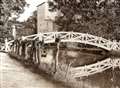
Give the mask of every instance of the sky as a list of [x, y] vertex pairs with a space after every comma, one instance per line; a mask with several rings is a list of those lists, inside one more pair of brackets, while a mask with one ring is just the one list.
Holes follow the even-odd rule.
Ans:
[[18, 21], [22, 21], [20, 22], [25, 21], [26, 21], [28, 17], [32, 15], [33, 11], [34, 11], [38, 8], [36, 6], [42, 3], [43, 2], [48, 1], [46, 0], [26, 0], [26, 1], [29, 5], [29, 7], [26, 6], [25, 9], [24, 14], [23, 12], [20, 16], [20, 18], [18, 18]]

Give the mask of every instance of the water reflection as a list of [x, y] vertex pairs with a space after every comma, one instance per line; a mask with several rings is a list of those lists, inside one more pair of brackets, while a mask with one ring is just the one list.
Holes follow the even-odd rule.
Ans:
[[[79, 87], [78, 87], [78, 83], [77, 85], [78, 88], [116, 88], [120, 88], [120, 68], [116, 68], [114, 69], [110, 68], [112, 69], [107, 70], [100, 73], [95, 74], [87, 77], [77, 78], [76, 77], [77, 82], [79, 82]], [[74, 60], [73, 64], [71, 65], [75, 67], [82, 66], [88, 64], [92, 64], [98, 62], [96, 61], [100, 61], [106, 59], [106, 56], [104, 55], [87, 53], [79, 51], [67, 50], [60, 50], [59, 59], [60, 62], [62, 63], [69, 64], [71, 60], [72, 61]]]

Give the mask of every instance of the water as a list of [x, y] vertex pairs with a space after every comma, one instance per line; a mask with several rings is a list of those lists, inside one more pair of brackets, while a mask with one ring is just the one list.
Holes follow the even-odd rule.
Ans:
[[[120, 68], [111, 69], [113, 68], [110, 69], [103, 72], [99, 73], [86, 77], [82, 77], [76, 78], [76, 84], [74, 81], [74, 85], [78, 86], [76, 87], [79, 88], [120, 88]], [[59, 62], [63, 63], [68, 64], [73, 61], [72, 66], [76, 67], [79, 66], [84, 66], [82, 65], [97, 63], [95, 62], [100, 61], [106, 59], [104, 55], [95, 54], [85, 53], [84, 53], [80, 51], [66, 50], [62, 49], [64, 50], [60, 50], [59, 57]]]

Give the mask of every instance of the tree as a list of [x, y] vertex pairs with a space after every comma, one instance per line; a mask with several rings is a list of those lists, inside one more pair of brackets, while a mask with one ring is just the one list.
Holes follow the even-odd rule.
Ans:
[[5, 37], [9, 37], [11, 32], [10, 33], [11, 25], [13, 25], [9, 22], [11, 22], [9, 18], [14, 14], [14, 15], [19, 16], [19, 14], [24, 12], [24, 8], [26, 4], [26, 1], [24, 0], [0, 0], [0, 32], [1, 34], [0, 38], [0, 42], [4, 42], [3, 41]]
[[24, 7], [26, 4], [25, 0], [1, 0], [1, 4], [0, 2], [1, 6], [1, 9], [0, 9], [2, 13], [3, 18], [5, 19], [4, 22], [4, 23], [8, 21], [9, 17], [11, 17], [12, 14], [17, 15], [18, 15], [24, 11]]
[[120, 0], [54, 0], [52, 1], [54, 2], [50, 1], [49, 2], [50, 11], [56, 11], [60, 13], [56, 18], [55, 22], [59, 27], [59, 31], [74, 31], [88, 33], [103, 37], [104, 37], [108, 39], [115, 39], [119, 40], [120, 37], [118, 36], [120, 31]]
[[33, 34], [37, 34], [37, 11], [34, 11], [32, 16], [29, 17], [25, 23], [25, 27], [28, 28], [32, 29], [33, 33]]

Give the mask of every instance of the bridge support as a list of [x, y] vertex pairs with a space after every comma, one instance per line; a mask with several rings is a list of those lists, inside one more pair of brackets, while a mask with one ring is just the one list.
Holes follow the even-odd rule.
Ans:
[[32, 48], [33, 52], [32, 50], [33, 54], [33, 60], [34, 64], [37, 64], [37, 50], [36, 41], [33, 41], [32, 47], [33, 49]]
[[55, 72], [56, 72], [59, 64], [58, 61], [59, 63], [58, 59], [59, 55], [60, 43], [60, 38], [58, 36], [55, 40], [56, 44], [57, 42], [57, 48], [56, 46], [57, 50], [56, 51], [58, 52], [56, 52], [55, 65]]
[[58, 63], [59, 51], [59, 47], [60, 43], [57, 43], [57, 49], [55, 61], [55, 72], [56, 72], [58, 67]]
[[36, 56], [37, 60], [36, 58], [37, 62], [37, 65], [41, 64], [40, 63], [40, 56], [41, 58], [40, 53], [40, 45], [38, 41], [36, 43]]

